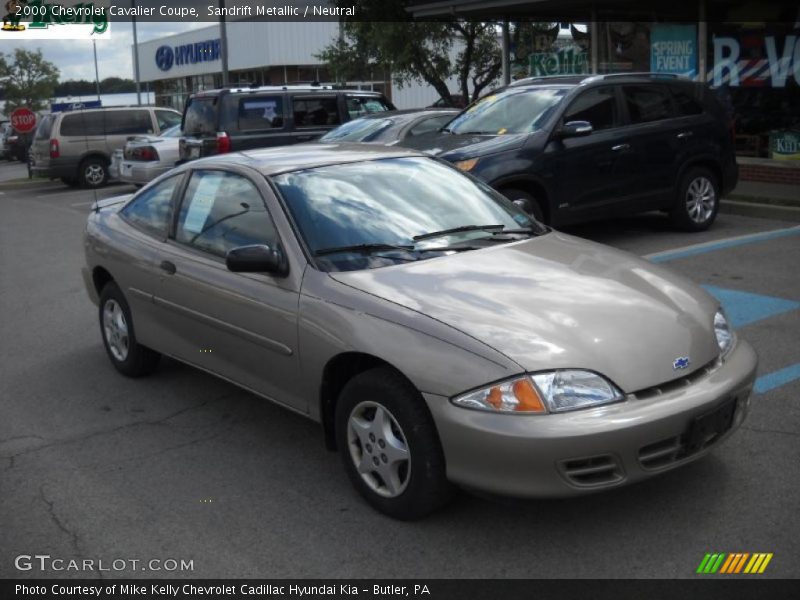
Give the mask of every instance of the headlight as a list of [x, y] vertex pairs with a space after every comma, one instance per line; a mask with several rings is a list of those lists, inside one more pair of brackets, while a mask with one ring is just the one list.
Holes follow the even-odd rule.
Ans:
[[548, 412], [563, 412], [607, 404], [625, 399], [624, 394], [611, 383], [601, 376], [593, 372], [580, 370], [558, 370], [518, 378], [497, 384], [453, 398], [454, 405], [470, 408], [503, 413], [542, 414]]
[[557, 371], [535, 374], [532, 378], [545, 400], [551, 412], [562, 412], [613, 403], [624, 399], [624, 395], [617, 387], [601, 376], [593, 372], [581, 370], [559, 370]]
[[714, 320], [714, 329], [716, 338], [722, 357], [726, 356], [733, 346], [734, 342], [734, 334], [728, 323], [727, 319], [723, 311], [719, 310], [715, 315]]
[[453, 163], [456, 168], [463, 171], [470, 171], [474, 168], [478, 161], [478, 158], [469, 159], [460, 161]]
[[473, 391], [453, 399], [453, 403], [459, 406], [496, 412], [529, 413], [544, 413], [545, 409], [541, 398], [532, 383], [529, 377], [526, 376], [496, 384], [477, 391]]

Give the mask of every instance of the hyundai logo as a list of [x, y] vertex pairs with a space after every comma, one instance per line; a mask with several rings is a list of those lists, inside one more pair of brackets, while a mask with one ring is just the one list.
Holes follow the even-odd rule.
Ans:
[[156, 64], [161, 71], [168, 71], [172, 68], [174, 61], [174, 52], [171, 46], [163, 45], [156, 50], [155, 59]]
[[673, 370], [679, 370], [688, 368], [690, 361], [689, 357], [679, 357], [674, 360], [673, 365]]

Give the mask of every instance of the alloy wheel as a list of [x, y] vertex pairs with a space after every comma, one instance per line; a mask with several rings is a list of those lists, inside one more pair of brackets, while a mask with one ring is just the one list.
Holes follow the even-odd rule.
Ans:
[[687, 214], [692, 221], [698, 224], [705, 223], [714, 213], [716, 202], [716, 192], [713, 184], [706, 176], [701, 176], [692, 180], [687, 188], [686, 197], [685, 196]]
[[410, 453], [406, 437], [395, 418], [387, 408], [375, 402], [365, 401], [355, 406], [349, 415], [347, 436], [350, 456], [358, 473], [371, 490], [383, 497], [390, 498], [399, 496], [406, 488], [410, 479], [411, 471]]
[[103, 315], [103, 330], [106, 341], [111, 352], [116, 360], [123, 362], [127, 359], [129, 351], [129, 346], [128, 325], [122, 307], [114, 299], [109, 299], [104, 306]]

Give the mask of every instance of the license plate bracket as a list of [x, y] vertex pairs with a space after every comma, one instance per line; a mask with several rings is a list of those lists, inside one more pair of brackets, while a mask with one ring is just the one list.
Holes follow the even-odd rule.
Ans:
[[732, 427], [737, 406], [736, 399], [732, 398], [724, 402], [712, 410], [693, 419], [690, 423], [684, 436], [684, 455], [688, 456], [699, 452], [712, 444]]

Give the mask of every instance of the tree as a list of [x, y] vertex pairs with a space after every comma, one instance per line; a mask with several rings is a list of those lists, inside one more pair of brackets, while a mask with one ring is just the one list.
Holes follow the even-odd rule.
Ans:
[[58, 82], [59, 72], [58, 68], [51, 62], [44, 60], [41, 50], [32, 51], [16, 48], [12, 56], [0, 53], [0, 84], [3, 88], [6, 101], [6, 113], [10, 114], [14, 109], [20, 106], [26, 106], [32, 110], [37, 111], [43, 109], [46, 101], [51, 97]]
[[470, 101], [478, 98], [483, 90], [497, 79], [501, 70], [501, 56], [497, 37], [498, 31], [495, 23], [457, 20], [428, 22], [412, 20], [406, 8], [410, 3], [406, 0], [347, 0], [342, 6], [356, 5], [359, 22], [345, 21], [342, 25], [343, 36], [325, 48], [317, 57], [326, 62], [339, 81], [359, 79], [372, 68], [389, 70], [395, 82], [401, 86], [413, 80], [422, 80], [433, 86], [444, 100], [453, 101], [446, 81], [451, 77], [457, 77], [459, 87], [458, 92]]

